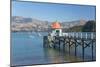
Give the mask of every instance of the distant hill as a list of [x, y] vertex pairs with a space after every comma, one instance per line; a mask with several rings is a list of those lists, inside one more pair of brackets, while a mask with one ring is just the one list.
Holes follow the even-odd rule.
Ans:
[[80, 20], [78, 20], [67, 22], [68, 21], [60, 23], [62, 24], [63, 28], [70, 28], [76, 26], [80, 26], [85, 25], [87, 21], [82, 19]]
[[[46, 21], [41, 20], [33, 18], [28, 18], [20, 16], [12, 16], [11, 21], [11, 31], [46, 31], [50, 30], [50, 26], [52, 22]], [[85, 20], [75, 20], [77, 21], [73, 21], [67, 22], [68, 21], [64, 22], [61, 22], [62, 28], [66, 31], [68, 30], [66, 29], [76, 26], [80, 26], [85, 25], [87, 21]]]
[[69, 31], [74, 32], [96, 32], [96, 21], [92, 20], [90, 20], [86, 22], [86, 24], [78, 26], [74, 26], [70, 28], [67, 29], [67, 31], [71, 32]]
[[25, 23], [32, 22], [32, 18], [26, 18], [19, 16], [13, 16], [12, 18], [12, 22], [19, 23]]
[[92, 20], [90, 21], [89, 21], [83, 26], [82, 30], [85, 32], [96, 32], [96, 21]]
[[47, 28], [49, 24], [49, 22], [45, 21], [43, 21], [31, 18], [26, 18], [18, 16], [13, 16], [11, 22], [12, 20], [11, 26], [11, 30], [14, 31], [42, 31], [47, 30]]

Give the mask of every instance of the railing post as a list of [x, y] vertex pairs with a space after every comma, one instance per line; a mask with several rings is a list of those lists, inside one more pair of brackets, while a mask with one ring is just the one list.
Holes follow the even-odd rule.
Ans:
[[70, 32], [68, 35], [69, 39], [70, 37]]
[[86, 40], [87, 38], [87, 32], [86, 34]]
[[74, 32], [73, 34], [73, 39], [74, 37]]
[[93, 37], [93, 33], [91, 33], [91, 39], [93, 39], [94, 35]]
[[78, 33], [76, 33], [76, 38], [78, 38]]
[[82, 32], [81, 34], [81, 39], [82, 37]]

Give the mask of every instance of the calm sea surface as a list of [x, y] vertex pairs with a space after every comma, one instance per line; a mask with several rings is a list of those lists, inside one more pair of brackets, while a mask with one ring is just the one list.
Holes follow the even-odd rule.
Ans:
[[[38, 33], [32, 32], [34, 33], [26, 32], [12, 32], [11, 35], [11, 64], [12, 66], [17, 65], [25, 65], [40, 64], [55, 63], [70, 62], [80, 61], [82, 60], [81, 57], [82, 52], [81, 47], [78, 47], [77, 49], [78, 55], [76, 58], [72, 53], [72, 56], [69, 56], [66, 51], [66, 53], [65, 53], [61, 51], [55, 49], [49, 48], [43, 48], [43, 42], [42, 44], [43, 40], [43, 36], [47, 34], [48, 33], [40, 32], [42, 33]], [[91, 61], [91, 48], [86, 48], [86, 50], [85, 55], [86, 53], [85, 59], [89, 61], [90, 59]], [[95, 55], [96, 51], [95, 50], [95, 45], [94, 47], [94, 52], [93, 50], [94, 55], [94, 59], [95, 59]], [[73, 50], [72, 48], [72, 52], [73, 54]]]

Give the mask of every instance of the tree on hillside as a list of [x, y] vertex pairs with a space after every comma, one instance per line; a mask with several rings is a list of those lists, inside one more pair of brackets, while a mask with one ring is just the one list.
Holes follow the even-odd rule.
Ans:
[[96, 22], [92, 20], [90, 21], [88, 21], [83, 27], [83, 32], [95, 32], [96, 30]]

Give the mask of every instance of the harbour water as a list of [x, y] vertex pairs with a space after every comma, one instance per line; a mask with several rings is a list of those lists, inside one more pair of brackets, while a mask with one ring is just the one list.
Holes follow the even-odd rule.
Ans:
[[[30, 33], [31, 32], [12, 32], [11, 35], [11, 66], [22, 65], [30, 65], [43, 64], [56, 63], [75, 62], [82, 61], [81, 56], [81, 47], [78, 47], [77, 50], [78, 53], [76, 58], [73, 54], [73, 48], [72, 50], [72, 54], [70, 57], [66, 51], [66, 53], [52, 48], [44, 48], [43, 45], [43, 36], [47, 35], [47, 33], [42, 32], [38, 33], [34, 32]], [[85, 57], [86, 61], [91, 61], [91, 56], [90, 58], [91, 54], [91, 48], [87, 48], [85, 53], [86, 55]], [[95, 61], [96, 55], [95, 57], [96, 53], [96, 49], [95, 47], [96, 47], [94, 43], [94, 49], [93, 53], [94, 59]], [[88, 34], [90, 34], [89, 32]], [[84, 33], [83, 34], [84, 36]], [[89, 38], [89, 35], [88, 36]]]

